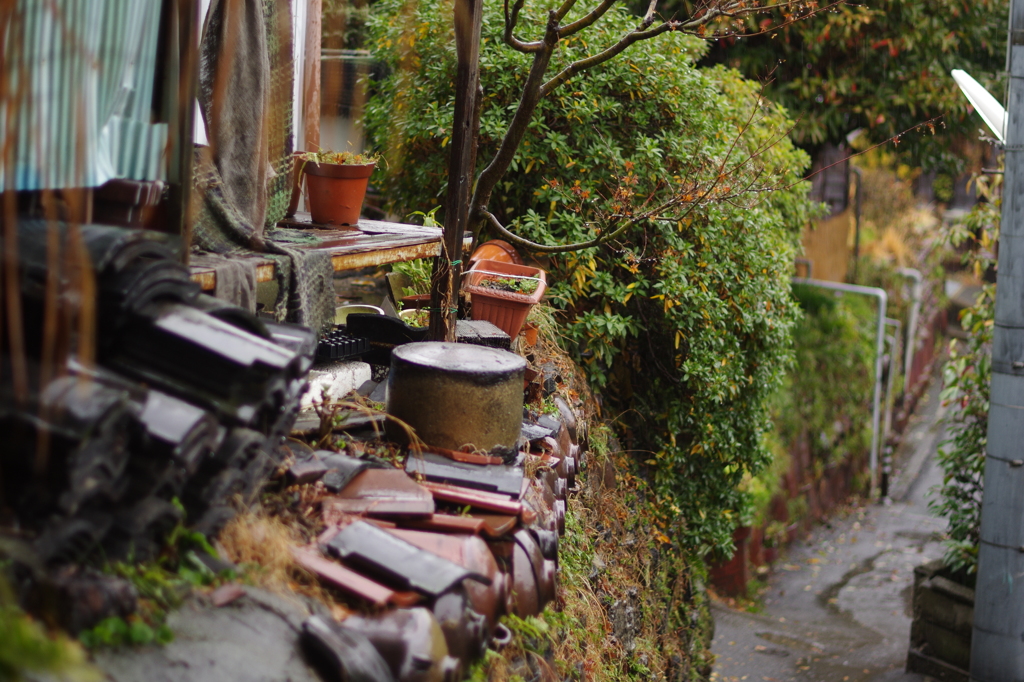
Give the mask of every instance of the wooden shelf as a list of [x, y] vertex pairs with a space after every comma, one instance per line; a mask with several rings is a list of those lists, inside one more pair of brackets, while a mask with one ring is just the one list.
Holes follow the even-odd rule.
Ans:
[[[314, 236], [319, 240], [317, 244], [281, 242], [304, 250], [329, 252], [335, 272], [383, 265], [439, 255], [442, 230], [437, 228], [361, 219], [357, 226], [339, 229], [335, 226], [314, 224], [308, 213], [299, 213], [278, 223], [279, 229], [294, 230], [303, 237]], [[216, 283], [216, 272], [213, 268], [195, 266], [190, 268], [192, 280], [198, 282], [205, 291], [214, 290]], [[257, 282], [268, 282], [274, 279], [274, 262], [256, 255], [246, 257], [257, 258]], [[464, 250], [471, 245], [471, 234], [466, 232], [463, 244]]]

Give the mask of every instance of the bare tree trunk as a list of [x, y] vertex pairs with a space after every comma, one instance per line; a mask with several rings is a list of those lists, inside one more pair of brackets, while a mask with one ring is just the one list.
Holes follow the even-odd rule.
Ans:
[[456, 97], [449, 168], [442, 250], [435, 262], [431, 283], [431, 311], [428, 337], [432, 340], [454, 341], [456, 315], [460, 285], [463, 236], [469, 223], [470, 201], [474, 174], [478, 124], [479, 52], [483, 4], [482, 0], [455, 0], [454, 20], [458, 65], [456, 83]]

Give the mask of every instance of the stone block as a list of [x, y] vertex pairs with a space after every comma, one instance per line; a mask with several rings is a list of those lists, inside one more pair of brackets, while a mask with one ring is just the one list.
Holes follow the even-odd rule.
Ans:
[[929, 661], [936, 661], [961, 670], [969, 668], [973, 620], [974, 590], [942, 576], [945, 567], [940, 559], [915, 568], [915, 582], [913, 592], [913, 617], [910, 636], [911, 650], [908, 654], [908, 669], [929, 674], [938, 679], [957, 679], [953, 672], [941, 677], [927, 671], [934, 667]]
[[369, 364], [357, 361], [343, 361], [320, 366], [310, 372], [308, 389], [301, 399], [301, 405], [303, 409], [311, 407], [314, 403], [320, 403], [325, 389], [328, 400], [339, 400], [349, 393], [358, 389], [366, 382], [371, 379], [371, 368]]
[[915, 649], [909, 649], [906, 667], [906, 671], [920, 673], [940, 682], [969, 682], [969, 675], [966, 670], [961, 669], [923, 653]]
[[968, 587], [941, 576], [936, 576], [931, 579], [931, 589], [948, 597], [959, 603], [972, 607], [975, 600], [975, 591]]
[[244, 597], [235, 599], [221, 608], [205, 607], [202, 600], [192, 599], [169, 615], [168, 624], [176, 638], [165, 646], [126, 647], [100, 650], [94, 654], [96, 664], [111, 682], [131, 682], [139, 680], [150, 682], [222, 682], [226, 680], [289, 680], [293, 682], [319, 682], [321, 678], [305, 661], [299, 643], [299, 632], [310, 611], [302, 602], [246, 586]]
[[970, 638], [927, 621], [919, 621], [919, 630], [927, 644], [921, 649], [933, 657], [944, 661], [956, 667], [967, 670], [970, 666], [970, 654], [971, 642]]
[[957, 594], [956, 598], [951, 596], [945, 583], [964, 591], [970, 592], [973, 598], [973, 591], [936, 575], [930, 580], [923, 583], [919, 589], [915, 591], [915, 615], [919, 618], [937, 625], [970, 639], [973, 625], [973, 600], [967, 603], [962, 600], [962, 595]]
[[484, 320], [458, 320], [456, 327], [456, 342], [465, 343], [510, 351], [511, 345], [511, 340], [510, 336], [491, 322]]
[[943, 559], [937, 559], [930, 562], [914, 567], [914, 583], [915, 589], [923, 582], [931, 578], [942, 570], [945, 566]]

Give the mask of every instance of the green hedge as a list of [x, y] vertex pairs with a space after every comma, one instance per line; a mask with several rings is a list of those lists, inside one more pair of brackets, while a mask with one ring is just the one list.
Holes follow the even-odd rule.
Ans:
[[[567, 345], [583, 364], [591, 384], [601, 392], [605, 416], [615, 419], [628, 448], [642, 465], [657, 495], [663, 530], [684, 550], [701, 554], [729, 544], [746, 496], [736, 487], [772, 459], [765, 437], [772, 429], [768, 404], [792, 358], [790, 336], [799, 313], [790, 296], [789, 280], [798, 234], [812, 210], [799, 178], [809, 159], [785, 137], [793, 124], [781, 110], [759, 97], [759, 87], [726, 68], [696, 69], [706, 45], [691, 37], [670, 34], [636, 44], [613, 60], [570, 81], [541, 103], [509, 173], [499, 183], [489, 209], [521, 235], [548, 244], [588, 239], [618, 215], [630, 215], [691, 189], [690, 202], [666, 219], [641, 224], [613, 244], [549, 259], [550, 300], [562, 310]], [[428, 210], [442, 203], [454, 94], [454, 53], [449, 2], [408, 5], [398, 0], [382, 0], [374, 5], [369, 42], [391, 75], [375, 83], [365, 122], [377, 148], [389, 160], [381, 192], [397, 214]], [[491, 156], [514, 109], [530, 58], [503, 46], [500, 4], [485, 5], [481, 66], [482, 106], [478, 163], [481, 167]], [[616, 5], [593, 27], [565, 41], [553, 59], [551, 72], [575, 58], [595, 53], [635, 26], [637, 19]], [[518, 31], [524, 39], [535, 38], [545, 20], [544, 3], [528, 3]]]

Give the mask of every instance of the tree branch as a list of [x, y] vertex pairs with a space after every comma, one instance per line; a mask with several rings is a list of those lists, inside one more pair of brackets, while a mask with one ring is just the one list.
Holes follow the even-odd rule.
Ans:
[[574, 76], [585, 70], [609, 60], [622, 52], [634, 43], [643, 40], [649, 39], [668, 31], [675, 30], [676, 22], [665, 22], [654, 28], [646, 29], [638, 28], [622, 37], [618, 42], [601, 52], [581, 60], [574, 62], [544, 84], [540, 91], [540, 97], [544, 97]]
[[[611, 59], [637, 41], [649, 39], [668, 31], [675, 31], [704, 37], [699, 30], [721, 18], [735, 18], [751, 14], [801, 5], [804, 0], [787, 0], [766, 6], [754, 6], [747, 0], [729, 0], [708, 8], [701, 14], [686, 21], [668, 20], [653, 28], [657, 0], [651, 0], [648, 9], [640, 25], [613, 45], [597, 54], [571, 64], [542, 86], [541, 97], [545, 96], [577, 74]], [[558, 37], [567, 37], [591, 25], [609, 9], [615, 0], [602, 0], [601, 5], [580, 20], [558, 30]], [[834, 0], [825, 6], [762, 31], [743, 35], [752, 36], [770, 32], [846, 3], [848, 0]]]
[[637, 220], [628, 220], [607, 235], [602, 235], [590, 241], [573, 244], [552, 246], [536, 243], [516, 235], [503, 226], [494, 215], [482, 208], [478, 208], [477, 213], [489, 222], [492, 227], [503, 237], [513, 243], [535, 252], [544, 253], [561, 253], [580, 250], [597, 246], [616, 238], [638, 222]]
[[580, 19], [566, 26], [560, 28], [558, 32], [559, 38], [565, 38], [575, 34], [581, 30], [590, 26], [602, 16], [615, 4], [616, 0], [602, 0], [601, 4], [589, 13]]
[[[681, 190], [656, 206], [628, 216], [618, 215], [611, 216], [611, 225], [623, 220], [615, 229], [590, 241], [556, 246], [543, 245], [523, 238], [511, 232], [499, 222], [495, 216], [478, 205], [474, 213], [488, 222], [500, 236], [515, 244], [539, 253], [561, 253], [595, 247], [617, 238], [630, 228], [649, 220], [668, 220], [676, 222], [684, 220], [699, 206], [710, 200], [722, 201], [741, 208], [735, 200], [748, 195], [758, 195], [786, 188], [777, 186], [761, 186], [760, 182], [767, 170], [762, 166], [756, 168], [754, 174], [737, 190], [712, 196], [725, 177], [734, 177], [741, 168], [786, 137], [790, 131], [786, 131], [758, 146], [743, 159], [730, 167], [729, 162], [744, 135], [755, 119], [761, 98], [760, 94], [749, 115], [721, 161], [715, 163], [714, 179], [704, 188], [695, 187], [691, 190]], [[689, 204], [680, 216], [664, 216], [668, 210]], [[697, 194], [693, 199], [683, 198], [691, 194]]]
[[553, 19], [556, 24], [561, 21], [576, 4], [577, 0], [564, 0], [561, 6], [553, 14]]
[[508, 36], [513, 33], [517, 25], [519, 15], [525, 3], [525, 0], [515, 0], [510, 13], [508, 0], [504, 0], [503, 4], [505, 28], [505, 35]]
[[656, 12], [658, 0], [650, 0], [648, 8], [644, 16], [644, 22], [649, 24], [653, 22], [653, 18]]
[[525, 0], [515, 0], [510, 13], [508, 0], [504, 0], [504, 10], [505, 28], [503, 36], [505, 43], [515, 50], [524, 53], [532, 53], [539, 52], [544, 46], [543, 41], [525, 42], [515, 37], [514, 31], [517, 24], [519, 15], [525, 3]]
[[772, 11], [796, 6], [799, 7], [805, 4], [805, 0], [787, 0], [771, 5], [753, 8], [748, 6], [744, 7], [744, 2], [739, 2], [740, 7], [736, 7], [732, 10], [716, 10], [714, 16], [707, 20], [708, 15], [703, 15], [695, 20], [681, 24], [677, 31], [707, 39], [731, 37], [735, 36], [750, 37], [769, 34], [806, 19], [828, 11], [839, 6], [849, 4], [849, 0], [833, 0], [826, 5], [806, 12], [797, 16], [795, 15], [783, 22], [755, 32], [729, 32], [711, 35], [706, 35], [696, 30], [708, 24], [713, 20], [724, 17], [735, 18], [755, 13]]
[[[481, 173], [477, 181], [470, 206], [486, 207], [489, 202], [492, 191], [506, 171], [514, 158], [517, 150], [525, 135], [537, 105], [542, 96], [541, 86], [558, 38], [555, 12], [551, 12], [543, 43], [543, 48], [534, 54], [534, 61], [523, 89], [519, 105], [495, 155]], [[480, 231], [480, 220], [471, 220], [471, 228], [475, 235]]]
[[[762, 84], [762, 90], [757, 96], [755, 104], [751, 109], [750, 115], [742, 125], [738, 133], [731, 143], [714, 176], [714, 180], [701, 194], [696, 200], [691, 202], [689, 207], [680, 218], [685, 218], [698, 206], [707, 200], [725, 177], [733, 175], [744, 165], [754, 158], [753, 154], [749, 155], [744, 161], [738, 163], [727, 171], [729, 160], [737, 148], [741, 139], [753, 123], [764, 95], [764, 89], [767, 84]], [[656, 209], [654, 213], [659, 213], [673, 206], [677, 206], [684, 202], [678, 201], [678, 195]], [[788, 130], [769, 146], [772, 146], [789, 134]], [[762, 150], [756, 151], [759, 155]]]
[[[504, 236], [515, 243], [547, 253], [576, 250], [599, 244], [612, 237], [599, 238], [591, 242], [563, 247], [549, 247], [524, 240], [508, 231], [486, 209], [493, 191], [510, 166], [525, 136], [539, 101], [579, 73], [608, 61], [635, 43], [672, 31], [704, 36], [702, 28], [722, 18], [734, 18], [767, 11], [803, 5], [804, 0], [783, 0], [767, 6], [760, 6], [747, 0], [714, 0], [698, 10], [699, 16], [692, 16], [687, 20], [668, 20], [654, 26], [658, 0], [650, 0], [643, 20], [635, 29], [601, 52], [570, 64], [545, 83], [544, 78], [558, 41], [591, 26], [610, 9], [616, 0], [600, 0], [600, 4], [583, 17], [565, 27], [558, 25], [579, 0], [564, 0], [558, 9], [549, 12], [544, 38], [538, 41], [525, 42], [515, 37], [514, 31], [526, 0], [512, 0], [511, 10], [508, 0], [504, 0], [505, 18], [504, 40], [512, 49], [535, 56], [516, 111], [493, 158], [479, 175], [470, 205], [474, 207], [469, 226], [476, 240], [484, 223], [488, 222]], [[847, 3], [849, 0], [831, 0], [827, 5], [804, 14], [802, 19]], [[799, 18], [792, 18], [782, 24], [750, 35], [756, 35], [780, 28], [795, 22]], [[718, 182], [705, 190], [695, 203], [699, 204], [708, 198]], [[735, 147], [735, 141], [721, 165], [726, 166]], [[663, 210], [675, 202], [671, 201], [658, 208]], [[634, 222], [650, 216], [652, 212], [645, 212], [644, 218], [637, 218]], [[615, 229], [614, 234], [619, 234], [627, 228]]]

